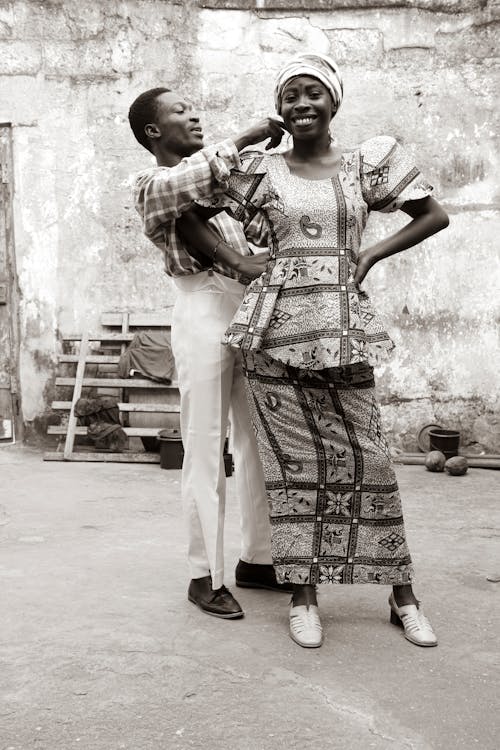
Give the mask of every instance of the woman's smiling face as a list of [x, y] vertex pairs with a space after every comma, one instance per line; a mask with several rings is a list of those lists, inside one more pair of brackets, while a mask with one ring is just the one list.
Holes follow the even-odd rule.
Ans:
[[307, 140], [319, 137], [327, 132], [334, 113], [331, 95], [325, 86], [316, 78], [306, 75], [300, 75], [290, 80], [284, 87], [281, 98], [281, 115], [287, 128], [294, 138]]

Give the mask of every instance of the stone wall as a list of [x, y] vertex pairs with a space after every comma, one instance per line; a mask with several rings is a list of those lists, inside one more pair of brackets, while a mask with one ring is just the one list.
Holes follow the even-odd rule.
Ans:
[[[144, 240], [129, 196], [129, 177], [152, 158], [131, 138], [126, 113], [133, 98], [144, 89], [163, 84], [185, 92], [199, 105], [208, 142], [236, 132], [251, 120], [272, 111], [273, 74], [291, 53], [312, 49], [329, 53], [341, 63], [345, 82], [345, 101], [334, 123], [337, 142], [349, 147], [374, 134], [391, 133], [409, 148], [451, 216], [450, 228], [420, 246], [378, 265], [367, 278], [366, 286], [386, 320], [398, 346], [392, 361], [378, 372], [385, 422], [395, 444], [412, 449], [417, 429], [430, 421], [463, 428], [465, 441], [474, 440], [474, 420], [496, 409], [497, 382], [495, 321], [500, 297], [495, 281], [499, 233], [499, 130], [495, 115], [499, 98], [498, 53], [499, 2], [452, 0], [258, 0], [254, 2], [172, 2], [157, 0], [61, 0], [0, 2], [0, 122], [12, 122], [15, 165], [15, 227], [17, 262], [21, 295], [21, 382], [24, 416], [28, 426], [47, 411], [53, 391], [54, 362], [60, 334], [96, 325], [101, 311], [121, 308], [157, 310], [173, 301], [173, 290], [163, 273], [160, 253]], [[372, 215], [365, 245], [404, 224], [405, 215]]]

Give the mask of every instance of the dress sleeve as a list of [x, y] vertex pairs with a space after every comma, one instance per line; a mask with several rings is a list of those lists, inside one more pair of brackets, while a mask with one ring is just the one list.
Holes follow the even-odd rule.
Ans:
[[264, 247], [268, 245], [269, 239], [269, 230], [265, 207], [272, 200], [273, 194], [270, 188], [266, 165], [266, 155], [257, 151], [251, 151], [240, 154], [241, 165], [231, 170], [228, 182], [223, 192], [217, 189], [210, 198], [197, 200], [200, 205], [207, 207], [220, 207], [227, 211], [233, 218], [242, 223], [246, 238], [257, 246]]
[[172, 167], [154, 167], [141, 171], [135, 179], [133, 189], [135, 207], [142, 219], [144, 232], [149, 237], [153, 237], [160, 226], [177, 218], [188, 208], [195, 199], [211, 195], [214, 190], [226, 188], [231, 168], [240, 166], [239, 155], [235, 145], [230, 139], [213, 146], [204, 148], [192, 155], [183, 159], [180, 163]]
[[361, 160], [361, 184], [363, 197], [370, 210], [386, 212], [398, 211], [405, 202], [419, 199], [432, 195], [433, 188], [424, 178], [408, 153], [394, 138], [387, 136], [379, 136], [366, 141], [360, 146]]

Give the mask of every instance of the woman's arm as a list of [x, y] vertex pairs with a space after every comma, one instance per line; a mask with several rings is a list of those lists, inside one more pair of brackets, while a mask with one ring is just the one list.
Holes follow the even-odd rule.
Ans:
[[361, 284], [371, 267], [381, 260], [414, 246], [429, 237], [447, 227], [449, 223], [449, 219], [447, 213], [436, 200], [431, 197], [426, 197], [421, 199], [408, 201], [402, 205], [401, 210], [412, 217], [412, 221], [397, 232], [362, 252], [359, 256], [354, 279], [357, 284]]
[[268, 251], [249, 256], [243, 256], [236, 252], [231, 245], [227, 243], [208, 225], [198, 216], [195, 210], [191, 209], [182, 214], [176, 221], [176, 227], [189, 253], [189, 248], [195, 248], [207, 261], [208, 265], [212, 265], [215, 260], [237, 271], [245, 279], [252, 280], [258, 277], [265, 271], [269, 255]]

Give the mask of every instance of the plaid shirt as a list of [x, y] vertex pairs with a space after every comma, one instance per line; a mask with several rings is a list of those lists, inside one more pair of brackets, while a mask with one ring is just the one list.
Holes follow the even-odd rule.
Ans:
[[[133, 188], [134, 205], [141, 217], [145, 235], [164, 253], [166, 272], [171, 276], [191, 275], [203, 270], [201, 263], [190, 255], [176, 231], [176, 219], [191, 206], [193, 201], [207, 197], [226, 188], [231, 169], [240, 166], [239, 154], [232, 140], [226, 140], [218, 144], [204, 148], [172, 167], [151, 167], [140, 172], [135, 178]], [[241, 225], [223, 212], [208, 220], [209, 225], [229, 244], [242, 255], [250, 255], [250, 251]], [[238, 278], [238, 272], [215, 262], [213, 269], [230, 278]]]

